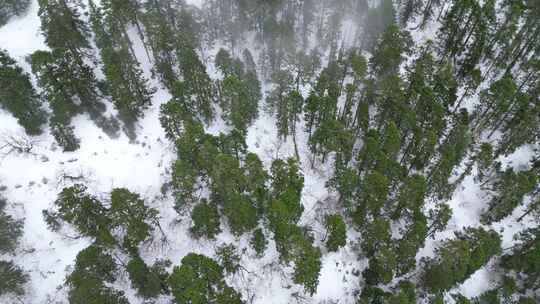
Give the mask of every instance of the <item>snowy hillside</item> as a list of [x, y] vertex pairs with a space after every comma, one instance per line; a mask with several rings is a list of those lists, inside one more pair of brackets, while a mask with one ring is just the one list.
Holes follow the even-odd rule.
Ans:
[[[411, 1], [252, 1], [34, 0], [20, 13], [14, 13], [0, 29], [0, 103], [0, 199], [0, 242], [0, 301], [4, 303], [130, 303], [538, 303], [540, 296], [539, 230], [540, 192], [538, 149], [540, 134], [540, 34], [540, 30], [539, 5], [534, 1]], [[40, 104], [35, 113], [24, 103], [30, 99]]]

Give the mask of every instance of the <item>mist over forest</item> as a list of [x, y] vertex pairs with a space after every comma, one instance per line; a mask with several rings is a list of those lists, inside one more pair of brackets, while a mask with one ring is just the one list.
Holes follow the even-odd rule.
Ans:
[[0, 0], [0, 303], [51, 304], [275, 304], [304, 303], [327, 304], [532, 304], [540, 301], [540, 0]]

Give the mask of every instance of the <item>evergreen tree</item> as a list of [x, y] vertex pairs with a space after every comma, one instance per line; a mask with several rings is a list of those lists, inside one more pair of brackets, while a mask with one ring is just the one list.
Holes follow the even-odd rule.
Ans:
[[223, 268], [211, 258], [193, 253], [190, 253], [183, 258], [180, 266], [175, 266], [169, 280], [169, 284], [176, 303], [181, 304], [189, 303], [198, 304], [208, 303], [225, 304], [238, 304], [243, 303], [240, 294], [226, 284], [224, 279]]
[[226, 273], [232, 274], [237, 273], [241, 266], [240, 261], [241, 256], [238, 254], [237, 249], [233, 244], [225, 244], [218, 247], [216, 251], [218, 258], [219, 263]]
[[7, 294], [21, 295], [24, 294], [24, 285], [28, 280], [28, 275], [23, 272], [23, 270], [12, 262], [4, 261], [0, 261], [0, 276], [2, 279], [0, 282], [0, 296]]
[[221, 232], [220, 225], [220, 220], [218, 210], [216, 206], [210, 203], [205, 200], [201, 200], [193, 209], [191, 216], [193, 223], [192, 228], [191, 226], [190, 231], [194, 237], [198, 238], [203, 237], [210, 239], [214, 239], [216, 235]]
[[362, 274], [367, 284], [372, 285], [376, 285], [380, 283], [386, 284], [390, 283], [394, 276], [394, 271], [397, 267], [397, 259], [396, 252], [387, 246], [386, 245], [379, 248], [375, 253], [369, 260], [369, 266], [364, 270]]
[[272, 187], [271, 195], [274, 199], [273, 204], [282, 205], [287, 214], [285, 216], [277, 219], [286, 221], [290, 223], [296, 223], [299, 219], [303, 211], [303, 206], [300, 202], [301, 194], [304, 184], [304, 179], [299, 169], [298, 164], [294, 159], [290, 158], [286, 161], [279, 159], [275, 160], [271, 165]]
[[22, 235], [23, 231], [23, 221], [14, 219], [9, 215], [5, 213], [4, 209], [7, 203], [4, 199], [0, 197], [0, 254], [4, 254], [11, 253], [15, 250], [18, 244], [19, 239]]
[[46, 121], [47, 117], [46, 113], [42, 108], [42, 102], [31, 83], [29, 75], [24, 72], [8, 54], [6, 51], [0, 49], [0, 107], [12, 113], [19, 123], [25, 130], [28, 135], [40, 135], [43, 131], [42, 126]]
[[428, 235], [433, 236], [437, 232], [443, 231], [446, 228], [447, 224], [452, 216], [452, 210], [448, 204], [444, 203], [439, 203], [435, 209], [429, 210], [429, 214], [428, 218], [431, 224], [429, 226], [428, 231]]
[[343, 219], [340, 215], [336, 214], [327, 216], [325, 222], [325, 226], [327, 230], [328, 235], [328, 239], [326, 241], [326, 245], [329, 251], [337, 251], [341, 247], [346, 246], [346, 225]]
[[303, 241], [298, 241], [298, 249], [299, 251], [294, 259], [295, 267], [294, 266], [293, 280], [295, 283], [303, 285], [305, 291], [311, 295], [313, 295], [317, 290], [321, 267], [321, 252], [319, 248], [315, 247], [312, 244], [306, 243], [304, 239]]
[[482, 221], [489, 223], [496, 222], [511, 214], [516, 207], [521, 204], [524, 196], [536, 189], [537, 180], [537, 176], [534, 170], [516, 172], [510, 168], [506, 170], [498, 173], [494, 180], [487, 186], [492, 193], [493, 193], [486, 209], [482, 215]]
[[98, 82], [92, 68], [85, 62], [92, 58], [91, 49], [89, 39], [90, 31], [87, 25], [83, 20], [79, 11], [80, 2], [73, 0], [39, 0], [39, 14], [41, 21], [41, 30], [47, 44], [51, 50], [50, 52], [38, 51], [31, 55], [32, 71], [37, 76], [39, 84], [44, 90], [45, 99], [49, 101], [53, 112], [53, 116], [50, 121], [53, 134], [65, 151], [72, 151], [78, 149], [78, 141], [73, 134], [73, 130], [69, 125], [72, 117], [79, 113], [88, 113], [91, 119], [110, 137], [116, 136], [118, 129], [117, 121], [104, 116], [106, 107], [101, 100], [101, 95], [98, 90]]
[[211, 190], [212, 188], [212, 200], [218, 204], [221, 208], [223, 213], [227, 218], [231, 229], [234, 234], [240, 235], [254, 228], [257, 224], [257, 210], [253, 201], [244, 193], [245, 185], [247, 185], [246, 177], [237, 159], [229, 155], [223, 154], [219, 154], [216, 158], [210, 174], [212, 179]]
[[452, 174], [455, 167], [460, 164], [466, 154], [468, 146], [471, 140], [471, 136], [468, 125], [469, 123], [469, 117], [467, 112], [463, 109], [456, 119], [448, 135], [440, 146], [439, 151], [440, 156], [438, 160], [432, 168], [428, 176], [428, 191], [440, 198], [448, 197], [453, 192], [455, 185], [450, 185], [448, 180]]
[[258, 256], [260, 257], [263, 255], [268, 243], [264, 234], [263, 230], [260, 228], [253, 230], [253, 235], [251, 239], [250, 238], [250, 243], [253, 248]]
[[111, 194], [111, 205], [109, 210], [107, 216], [112, 222], [113, 227], [121, 227], [125, 232], [123, 243], [130, 246], [136, 246], [141, 242], [147, 240], [151, 235], [152, 230], [154, 229], [153, 225], [157, 222], [158, 211], [152, 208], [145, 206], [144, 202], [139, 195], [124, 188], [117, 188], [112, 190]]
[[126, 267], [128, 273], [133, 287], [138, 290], [138, 294], [144, 298], [155, 298], [166, 289], [167, 279], [168, 276], [163, 268], [158, 262], [154, 267], [150, 267], [137, 255], [129, 261]]
[[[134, 125], [138, 118], [142, 117], [144, 111], [151, 103], [151, 98], [154, 90], [148, 88], [148, 81], [143, 75], [140, 65], [135, 56], [131, 50], [131, 42], [128, 36], [125, 28], [126, 24], [118, 20], [123, 19], [128, 19], [115, 11], [114, 7], [104, 12], [91, 2], [90, 5], [92, 26], [103, 64], [103, 71], [107, 80], [107, 91], [112, 97], [114, 105], [118, 109], [121, 120], [124, 122], [126, 134], [133, 140], [136, 138]], [[105, 7], [112, 5], [105, 3]]]
[[247, 81], [234, 75], [229, 75], [221, 82], [220, 91], [220, 104], [223, 110], [224, 117], [228, 123], [238, 130], [247, 130], [247, 127], [257, 118], [258, 112], [258, 103], [260, 96], [256, 75], [254, 79], [257, 92], [252, 92]]
[[398, 240], [395, 251], [397, 256], [397, 260], [396, 273], [399, 275], [404, 274], [414, 269], [416, 265], [416, 256], [418, 251], [425, 245], [425, 241], [428, 235], [428, 228], [426, 216], [419, 209], [413, 211], [410, 217], [410, 222], [404, 230], [402, 238]]
[[287, 138], [293, 128], [290, 124], [295, 124], [302, 107], [301, 96], [298, 92], [294, 91], [293, 85], [293, 75], [289, 72], [285, 70], [282, 70], [273, 74], [272, 79], [275, 86], [268, 96], [266, 100], [267, 107], [271, 113], [276, 115], [277, 122], [278, 136], [283, 139]]
[[4, 25], [8, 22], [11, 17], [16, 16], [22, 16], [27, 10], [31, 3], [31, 0], [2, 0], [0, 3], [0, 27]]
[[501, 240], [499, 235], [494, 231], [487, 231], [482, 228], [467, 228], [462, 232], [456, 232], [456, 239], [447, 240], [440, 246], [436, 250], [436, 257], [432, 258], [422, 259], [424, 271], [422, 277], [423, 285], [430, 291], [435, 293], [447, 290], [456, 284], [464, 281], [468, 278], [477, 270], [489, 261], [491, 257], [501, 252]]
[[405, 58], [405, 56], [411, 52], [412, 42], [409, 32], [401, 31], [397, 25], [392, 24], [386, 28], [382, 34], [374, 50], [373, 56], [369, 62], [371, 70], [378, 76], [385, 76], [398, 72], [399, 67]]
[[520, 284], [523, 291], [534, 289], [538, 289], [540, 285], [540, 259], [538, 253], [540, 246], [540, 229], [536, 228], [529, 228], [515, 236], [518, 242], [512, 251], [504, 254], [501, 259], [501, 266], [504, 270], [517, 272]]
[[77, 254], [74, 270], [66, 279], [66, 283], [70, 288], [68, 295], [69, 303], [80, 304], [96, 304], [100, 303], [121, 304], [128, 304], [129, 302], [124, 296], [123, 292], [114, 289], [105, 285], [105, 282], [112, 283], [116, 278], [116, 273], [117, 267], [111, 255], [106, 252], [98, 245], [91, 245]]
[[75, 226], [81, 234], [95, 238], [99, 243], [108, 244], [114, 243], [114, 239], [111, 234], [112, 220], [107, 214], [107, 210], [97, 198], [87, 193], [87, 187], [80, 184], [75, 185], [63, 189], [54, 203], [56, 211], [51, 214], [54, 218], [58, 218]]

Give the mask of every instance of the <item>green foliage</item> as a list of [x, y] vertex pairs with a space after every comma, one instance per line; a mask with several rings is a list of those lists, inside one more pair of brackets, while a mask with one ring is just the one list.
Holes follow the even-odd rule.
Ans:
[[212, 180], [211, 189], [212, 187], [212, 198], [222, 209], [223, 213], [227, 218], [231, 229], [234, 234], [239, 235], [252, 229], [257, 225], [257, 210], [251, 199], [243, 193], [243, 189], [247, 183], [246, 177], [237, 159], [232, 156], [224, 154], [219, 154], [216, 158], [210, 173]]
[[90, 56], [89, 30], [78, 9], [78, 3], [62, 0], [39, 0], [39, 14], [41, 21], [41, 30], [51, 51], [37, 51], [31, 54], [31, 61], [32, 71], [36, 76], [39, 84], [43, 89], [42, 95], [48, 101], [53, 112], [50, 122], [52, 132], [60, 146], [66, 151], [73, 151], [78, 149], [79, 141], [74, 135], [72, 126], [70, 126], [71, 118], [80, 113], [87, 113], [94, 122], [110, 137], [116, 137], [119, 128], [117, 121], [104, 116], [106, 106], [102, 103], [98, 89], [98, 82], [92, 68], [87, 62]]
[[374, 49], [373, 57], [370, 60], [370, 67], [375, 74], [383, 77], [387, 75], [397, 73], [400, 65], [407, 54], [411, 53], [412, 41], [409, 32], [400, 30], [398, 26], [394, 24], [390, 24], [384, 31]]
[[199, 238], [204, 237], [210, 239], [214, 239], [216, 235], [221, 232], [220, 225], [220, 220], [218, 211], [217, 207], [213, 204], [209, 203], [205, 200], [201, 200], [193, 209], [191, 215], [191, 219], [193, 220], [193, 224], [190, 228], [190, 231], [194, 237]]
[[520, 274], [524, 274], [526, 276], [520, 276], [522, 279], [523, 288], [526, 290], [530, 288], [537, 289], [540, 285], [540, 257], [538, 253], [540, 249], [540, 229], [536, 228], [530, 228], [515, 236], [518, 242], [513, 251], [502, 256], [501, 263], [502, 268], [508, 270], [512, 270]]
[[501, 252], [501, 240], [499, 235], [494, 231], [487, 231], [482, 228], [467, 228], [462, 232], [456, 232], [456, 239], [447, 240], [440, 246], [436, 250], [436, 258], [431, 258], [423, 259], [424, 271], [422, 278], [423, 285], [430, 291], [435, 293], [447, 290], [456, 284], [464, 281], [477, 270], [489, 261], [491, 257]]
[[11, 58], [6, 51], [0, 49], [0, 107], [12, 113], [19, 123], [25, 130], [28, 135], [40, 135], [43, 131], [42, 126], [46, 121], [47, 117], [46, 113], [42, 108], [42, 102], [35, 90], [28, 74], [23, 71], [22, 68], [17, 65], [16, 61]]
[[490, 223], [496, 222], [511, 214], [514, 209], [522, 203], [524, 196], [536, 189], [537, 179], [538, 181], [537, 173], [533, 170], [515, 172], [512, 168], [510, 168], [502, 172], [498, 172], [494, 180], [488, 187], [493, 193], [492, 199], [488, 202], [488, 206], [481, 218], [483, 222]]
[[[140, 65], [132, 52], [131, 43], [127, 34], [125, 23], [119, 22], [120, 16], [120, 12], [130, 8], [120, 8], [117, 1], [110, 4], [104, 3], [105, 8], [109, 5], [110, 9], [106, 9], [104, 13], [92, 3], [90, 4], [92, 28], [96, 37], [96, 43], [100, 50], [101, 58], [103, 62], [103, 71], [107, 80], [107, 91], [112, 97], [114, 105], [118, 109], [121, 120], [125, 123], [126, 132], [131, 139], [135, 140], [134, 127], [135, 122], [143, 115], [143, 111], [151, 104], [151, 98], [154, 90], [148, 88], [147, 80], [143, 75]], [[132, 18], [133, 12], [125, 12], [131, 16], [121, 16], [124, 18]], [[128, 4], [129, 0], [123, 4]]]
[[147, 240], [150, 236], [153, 229], [152, 224], [157, 223], [157, 219], [158, 211], [149, 207], [145, 206], [144, 202], [139, 195], [124, 188], [117, 188], [112, 190], [111, 195], [111, 205], [107, 216], [111, 219], [113, 227], [122, 227], [125, 231], [124, 242], [133, 246], [137, 245], [141, 242]]
[[[248, 76], [243, 74], [237, 75], [233, 74], [225, 77], [221, 83], [220, 90], [220, 104], [223, 111], [223, 115], [227, 122], [235, 128], [239, 130], [246, 130], [249, 125], [258, 117], [258, 102], [260, 98], [260, 90], [258, 81], [254, 73], [251, 79], [244, 79]], [[249, 82], [250, 80], [254, 82], [251, 85]]]
[[370, 257], [369, 261], [369, 265], [362, 274], [367, 284], [372, 285], [376, 285], [380, 283], [386, 284], [390, 283], [394, 276], [394, 269], [396, 269], [398, 261], [397, 260], [396, 252], [385, 244], [379, 247], [372, 257]]
[[[184, 124], [186, 124], [186, 128], [191, 127], [199, 127], [197, 123], [192, 120], [192, 115], [186, 105], [185, 99], [181, 96], [179, 97], [175, 97], [166, 103], [162, 104], [160, 108], [160, 121], [161, 125], [165, 131], [167, 138], [173, 141], [177, 139], [182, 137], [184, 130]], [[202, 125], [200, 128], [202, 129]], [[187, 134], [187, 128], [186, 131]]]
[[47, 44], [51, 49], [61, 49], [78, 54], [81, 50], [89, 48], [89, 43], [88, 39], [91, 31], [81, 18], [80, 13], [71, 1], [61, 0], [39, 0], [39, 10], [38, 14], [41, 20], [41, 29]]
[[268, 242], [262, 229], [263, 228], [258, 228], [253, 231], [253, 235], [251, 239], [250, 238], [250, 243], [253, 248], [255, 251], [258, 257], [261, 257], [264, 253], [267, 247]]
[[294, 135], [295, 126], [300, 114], [302, 110], [303, 99], [300, 93], [293, 88], [293, 76], [288, 70], [282, 70], [272, 74], [272, 80], [274, 84], [273, 88], [266, 98], [266, 105], [269, 112], [276, 115], [278, 134], [280, 138], [287, 138], [290, 134]]
[[218, 247], [216, 251], [216, 254], [218, 257], [219, 262], [221, 266], [225, 271], [225, 272], [229, 274], [233, 274], [237, 272], [241, 267], [240, 262], [241, 257], [237, 251], [237, 248], [232, 244], [225, 244]]
[[18, 244], [19, 240], [23, 233], [23, 226], [24, 224], [22, 220], [15, 220], [9, 215], [5, 213], [4, 209], [7, 203], [4, 199], [0, 197], [0, 254], [4, 254], [11, 253], [15, 250]]
[[24, 285], [28, 280], [28, 275], [24, 273], [22, 269], [16, 265], [11, 262], [7, 261], [0, 261], [0, 276], [3, 280], [0, 280], [0, 296], [7, 294], [24, 295]]
[[112, 223], [112, 219], [107, 216], [107, 210], [97, 198], [87, 193], [87, 187], [81, 184], [77, 184], [73, 186], [65, 188], [62, 190], [54, 204], [58, 210], [51, 215], [73, 225], [84, 235], [93, 237], [102, 244], [109, 244], [114, 243], [114, 239], [110, 231]]
[[93, 244], [79, 252], [77, 255], [74, 269], [67, 279], [68, 283], [75, 286], [84, 284], [87, 278], [92, 278], [101, 280], [110, 283], [114, 282], [116, 278], [115, 274], [117, 270], [117, 266], [111, 255], [101, 246]]
[[330, 215], [326, 217], [325, 222], [325, 226], [327, 231], [328, 237], [326, 241], [326, 245], [329, 251], [337, 251], [341, 247], [345, 246], [347, 237], [346, 236], [346, 225], [342, 217], [337, 214], [333, 214], [335, 215]]
[[437, 232], [443, 231], [446, 227], [448, 223], [452, 216], [453, 212], [449, 205], [445, 203], [439, 203], [435, 209], [430, 209], [428, 217], [431, 223], [428, 230], [429, 234], [432, 235]]
[[251, 193], [254, 201], [259, 213], [263, 213], [265, 208], [267, 207], [269, 196], [269, 191], [266, 185], [269, 175], [266, 171], [261, 160], [259, 158], [256, 153], [247, 153], [245, 158], [244, 163], [245, 174], [247, 178], [247, 187]]
[[304, 179], [302, 174], [295, 159], [290, 158], [286, 161], [279, 159], [274, 161], [271, 166], [272, 187], [271, 196], [277, 201], [272, 204], [281, 204], [285, 209], [286, 214], [278, 219], [295, 223], [298, 221], [303, 211], [303, 206], [300, 202], [301, 194], [304, 184]]
[[428, 234], [428, 229], [427, 220], [421, 210], [415, 210], [412, 215], [408, 226], [404, 229], [402, 238], [398, 241], [396, 251], [398, 263], [397, 270], [397, 274], [404, 274], [414, 269], [416, 265], [416, 255], [419, 249], [423, 247]]
[[359, 226], [364, 226], [367, 214], [375, 216], [379, 215], [387, 198], [389, 189], [389, 182], [387, 177], [383, 174], [377, 171], [374, 171], [365, 177], [361, 184], [362, 194], [356, 210], [354, 216], [355, 223]]
[[79, 304], [97, 304], [101, 303], [114, 304], [129, 304], [128, 300], [124, 296], [122, 292], [106, 286], [104, 282], [111, 283], [116, 280], [116, 274], [117, 266], [111, 255], [104, 251], [102, 247], [94, 244], [88, 247], [77, 254], [74, 270], [66, 279], [66, 283], [70, 288], [68, 295], [69, 302]]
[[31, 3], [31, 0], [2, 0], [0, 3], [0, 27], [4, 25], [8, 22], [11, 17], [16, 16], [22, 16], [27, 10]]
[[133, 288], [137, 289], [139, 295], [145, 298], [155, 298], [166, 289], [167, 279], [168, 275], [159, 263], [152, 267], [148, 267], [144, 261], [137, 255], [130, 260], [130, 261], [127, 265], [126, 269], [129, 275], [131, 282]]
[[[43, 215], [50, 228], [57, 231], [63, 221], [74, 225], [81, 234], [94, 238], [99, 245], [110, 246], [116, 244], [120, 244], [129, 250], [143, 241], [147, 240], [154, 228], [153, 225], [157, 223], [157, 211], [144, 205], [144, 202], [139, 195], [123, 188], [114, 189], [111, 193], [110, 208], [105, 207], [95, 196], [87, 193], [87, 187], [81, 184], [77, 184], [63, 189], [54, 203], [55, 209], [51, 211], [44, 210]], [[113, 231], [118, 232], [122, 235], [122, 239], [118, 241], [112, 233]]]
[[469, 116], [466, 110], [463, 109], [456, 117], [453, 125], [449, 133], [444, 142], [440, 145], [439, 150], [440, 158], [431, 169], [431, 171], [428, 176], [428, 188], [432, 191], [429, 191], [439, 199], [446, 198], [450, 196], [455, 188], [455, 185], [451, 185], [448, 180], [450, 178], [455, 167], [460, 164], [466, 154], [468, 146], [471, 140], [471, 134], [469, 130]]
[[424, 177], [420, 175], [414, 174], [415, 175], [408, 176], [403, 184], [400, 189], [397, 197], [396, 208], [394, 213], [393, 218], [398, 218], [404, 213], [410, 216], [416, 211], [421, 210], [424, 204], [424, 200], [427, 189], [426, 181]]
[[185, 304], [189, 303], [194, 304], [214, 303], [219, 304], [238, 304], [243, 303], [240, 294], [226, 284], [224, 280], [223, 268], [210, 258], [199, 254], [190, 253], [183, 258], [180, 266], [175, 266], [169, 280], [169, 284], [176, 303], [181, 304]]
[[304, 241], [299, 241], [299, 246], [297, 255], [294, 260], [295, 266], [293, 276], [293, 280], [295, 283], [303, 285], [305, 291], [311, 295], [313, 295], [317, 290], [319, 282], [319, 278], [321, 267], [321, 257], [322, 255], [320, 249], [308, 243]]

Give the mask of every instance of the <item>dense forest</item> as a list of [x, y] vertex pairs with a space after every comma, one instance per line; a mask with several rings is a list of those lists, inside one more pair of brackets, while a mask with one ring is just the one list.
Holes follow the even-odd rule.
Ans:
[[[39, 34], [45, 46], [17, 56], [0, 44], [0, 254], [0, 303], [126, 304], [131, 303], [223, 304], [258, 303], [425, 303], [532, 304], [540, 301], [540, 0], [201, 0], [0, 0], [0, 35], [9, 35], [9, 25], [37, 13]], [[145, 189], [70, 167], [101, 165], [90, 157], [108, 153], [106, 142], [122, 143], [122, 154], [103, 165], [111, 172], [121, 171], [137, 183], [152, 185]], [[131, 172], [151, 157], [158, 152], [158, 183], [147, 170], [141, 176]], [[21, 180], [17, 171], [35, 172]], [[51, 258], [54, 269], [39, 263]], [[123, 157], [130, 161], [128, 168], [120, 165]]]

